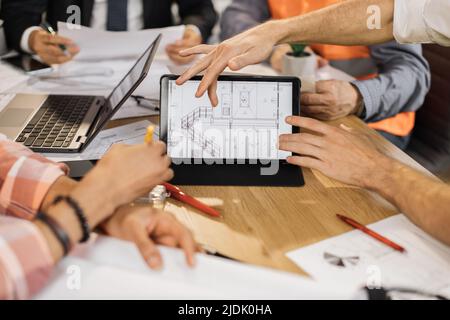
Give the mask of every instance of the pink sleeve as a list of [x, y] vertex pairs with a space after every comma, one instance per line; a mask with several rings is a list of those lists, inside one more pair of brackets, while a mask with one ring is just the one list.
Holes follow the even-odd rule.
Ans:
[[54, 182], [61, 176], [67, 173], [67, 166], [52, 162], [40, 155], [35, 153], [21, 145], [7, 140], [0, 136], [0, 214], [4, 214], [30, 220], [35, 216], [49, 189]]
[[53, 262], [51, 254], [47, 244], [41, 233], [33, 223], [25, 220], [12, 217], [0, 216], [0, 299], [26, 299], [31, 297], [41, 289], [47, 282], [53, 268]]

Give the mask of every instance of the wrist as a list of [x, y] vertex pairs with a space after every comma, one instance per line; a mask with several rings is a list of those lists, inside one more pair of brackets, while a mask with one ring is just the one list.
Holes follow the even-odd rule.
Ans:
[[61, 176], [55, 181], [48, 191], [41, 205], [40, 210], [46, 212], [53, 202], [56, 197], [62, 195], [62, 196], [70, 194], [77, 185], [79, 183], [71, 179], [66, 176]]
[[381, 154], [373, 161], [372, 160], [373, 166], [365, 176], [362, 183], [362, 187], [378, 193], [385, 191], [391, 184], [392, 177], [396, 170], [397, 162]]
[[356, 115], [357, 117], [361, 117], [364, 112], [364, 100], [362, 95], [358, 88], [354, 84], [350, 83], [351, 86], [353, 90], [353, 108], [351, 113], [352, 115]]
[[269, 37], [269, 41], [276, 45], [286, 44], [287, 43], [282, 40], [287, 36], [287, 31], [285, 28], [284, 24], [284, 20], [270, 20], [262, 25], [263, 30], [260, 30], [260, 33], [265, 35]]
[[64, 252], [62, 246], [57, 238], [50, 228], [44, 223], [40, 221], [36, 220], [32, 222], [39, 230], [41, 233], [47, 244], [53, 259], [55, 263], [60, 260], [64, 256]]
[[[105, 178], [97, 177], [96, 175], [88, 174], [73, 190], [69, 195], [73, 199], [77, 202], [87, 218], [89, 225], [93, 228], [113, 213], [116, 208], [120, 205], [119, 196], [121, 196], [114, 193], [115, 188], [113, 184], [108, 183]], [[68, 204], [60, 204], [64, 206]]]
[[35, 47], [36, 37], [37, 37], [40, 30], [37, 29], [32, 31], [31, 32], [28, 37], [28, 47], [31, 52], [34, 53], [36, 52]]
[[299, 43], [306, 43], [301, 32], [299, 31], [301, 28], [301, 24], [296, 23], [292, 18], [290, 19], [285, 19], [277, 20], [273, 21], [274, 25], [270, 27], [272, 27], [275, 33], [275, 39], [277, 44], [294, 43], [292, 42]]

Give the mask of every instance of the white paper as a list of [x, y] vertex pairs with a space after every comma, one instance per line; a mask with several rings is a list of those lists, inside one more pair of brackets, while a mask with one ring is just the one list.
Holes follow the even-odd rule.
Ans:
[[[150, 121], [144, 120], [138, 122], [114, 128], [101, 131], [98, 135], [82, 153], [43, 153], [44, 156], [53, 161], [58, 162], [80, 161], [85, 160], [97, 160], [102, 158], [103, 156], [113, 145], [118, 143], [131, 145], [143, 143], [148, 127], [151, 123]], [[154, 132], [154, 139], [155, 141], [159, 139], [159, 130], [157, 127]]]
[[27, 81], [29, 77], [25, 73], [10, 66], [6, 63], [0, 61], [0, 93], [7, 92], [11, 89]]
[[58, 33], [62, 36], [66, 37], [74, 41], [80, 47], [80, 53], [74, 58], [77, 60], [97, 60], [101, 61], [111, 59], [136, 58], [140, 56], [157, 37], [159, 34], [163, 34], [158, 53], [164, 52], [166, 46], [182, 38], [185, 28], [184, 26], [179, 26], [156, 29], [149, 29], [137, 31], [113, 32], [93, 29], [86, 27], [58, 22]]
[[[95, 245], [91, 245], [68, 258], [58, 265], [55, 275], [46, 288], [35, 299], [42, 299], [350, 299], [356, 290], [351, 286], [337, 287], [314, 282], [304, 277], [199, 254], [196, 256], [197, 264], [193, 269], [187, 267], [184, 254], [178, 250], [160, 247], [165, 267], [160, 271], [151, 271], [141, 257], [134, 244], [110, 238], [102, 237], [96, 241]], [[73, 274], [74, 270], [81, 275], [81, 288], [78, 290], [68, 287], [68, 278]]]
[[401, 253], [372, 238], [358, 230], [352, 231], [288, 253], [288, 257], [316, 279], [336, 283], [340, 283], [402, 288], [408, 288], [446, 296], [450, 298], [450, 248], [432, 238], [413, 224], [402, 214], [380, 221], [368, 227], [402, 246], [406, 249], [406, 253]]

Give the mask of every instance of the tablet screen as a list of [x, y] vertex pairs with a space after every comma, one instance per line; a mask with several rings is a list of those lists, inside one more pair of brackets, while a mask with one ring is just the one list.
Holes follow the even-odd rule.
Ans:
[[277, 146], [279, 134], [292, 133], [292, 127], [286, 124], [285, 119], [288, 115], [292, 115], [293, 105], [292, 97], [293, 93], [292, 82], [236, 81], [219, 81], [217, 91], [219, 105], [213, 108], [206, 93], [201, 99], [194, 96], [200, 81], [192, 80], [181, 86], [176, 85], [174, 80], [169, 80], [168, 86], [167, 111], [168, 124], [167, 129], [167, 143], [168, 155], [175, 158], [232, 159], [266, 159], [270, 160], [285, 159], [290, 153], [278, 150]]

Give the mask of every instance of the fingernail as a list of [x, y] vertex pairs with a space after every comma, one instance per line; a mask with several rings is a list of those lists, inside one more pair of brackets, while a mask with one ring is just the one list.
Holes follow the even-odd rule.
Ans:
[[286, 117], [286, 122], [290, 122], [292, 118], [293, 117], [290, 116]]
[[153, 256], [148, 259], [147, 258], [147, 262], [151, 268], [156, 270], [161, 268], [162, 265], [161, 262], [160, 258], [157, 256]]
[[190, 259], [190, 263], [189, 263], [191, 267], [195, 267], [196, 263], [195, 255], [194, 257], [193, 255]]

